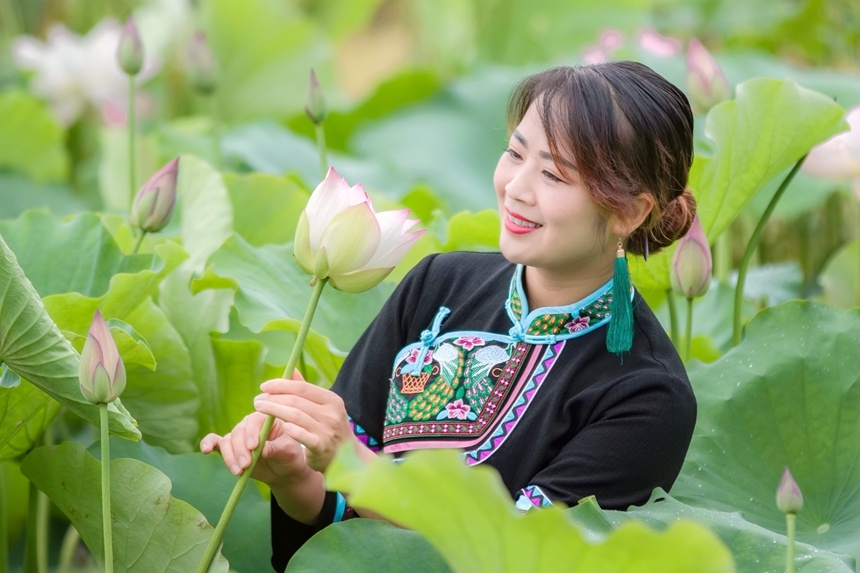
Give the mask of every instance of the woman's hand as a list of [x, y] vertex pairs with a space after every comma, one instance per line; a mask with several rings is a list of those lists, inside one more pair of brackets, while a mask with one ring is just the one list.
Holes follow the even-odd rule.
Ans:
[[312, 469], [321, 472], [325, 471], [342, 443], [354, 439], [343, 401], [338, 395], [330, 391], [305, 382], [297, 370], [292, 380], [282, 379], [269, 380], [261, 385], [264, 394], [257, 396], [254, 401], [257, 412], [274, 416], [281, 422], [279, 431], [304, 446], [307, 465]]
[[[284, 422], [276, 418], [251, 477], [272, 486], [284, 482], [288, 483], [306, 478], [311, 471], [308, 467], [305, 458], [305, 453], [301, 445], [284, 432]], [[250, 465], [252, 452], [258, 444], [260, 432], [266, 417], [263, 413], [255, 412], [247, 416], [228, 433], [223, 436], [211, 433], [201, 439], [200, 448], [204, 455], [219, 450], [225, 464], [233, 474], [240, 475]]]

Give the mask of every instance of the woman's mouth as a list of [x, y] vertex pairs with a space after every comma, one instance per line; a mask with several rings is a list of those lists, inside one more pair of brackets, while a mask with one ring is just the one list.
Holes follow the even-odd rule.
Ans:
[[510, 232], [514, 234], [523, 234], [531, 232], [543, 226], [512, 212], [506, 211], [505, 221], [504, 219], [505, 228]]

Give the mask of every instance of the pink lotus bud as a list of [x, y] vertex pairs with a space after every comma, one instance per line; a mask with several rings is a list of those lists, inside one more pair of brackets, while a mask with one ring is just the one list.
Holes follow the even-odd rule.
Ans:
[[686, 88], [695, 112], [704, 114], [714, 106], [730, 98], [730, 88], [727, 80], [723, 72], [709, 51], [697, 39], [691, 39], [686, 58]]
[[307, 100], [305, 109], [306, 114], [315, 125], [321, 124], [325, 119], [327, 115], [327, 107], [324, 99], [324, 95], [314, 70], [311, 69], [308, 89]]
[[81, 355], [79, 374], [80, 387], [85, 399], [94, 404], [109, 403], [115, 400], [124, 390], [126, 383], [126, 371], [118, 350], [108, 327], [101, 313], [97, 310], [91, 323]]
[[133, 17], [129, 17], [120, 36], [117, 52], [117, 58], [120, 66], [124, 72], [130, 76], [134, 76], [138, 74], [142, 68], [144, 57], [143, 47], [138, 28]]
[[681, 51], [681, 42], [677, 39], [662, 35], [653, 28], [644, 28], [638, 35], [637, 41], [640, 48], [650, 53], [659, 57], [671, 57]]
[[297, 226], [294, 244], [294, 257], [303, 270], [319, 279], [328, 278], [333, 287], [346, 292], [360, 292], [371, 288], [380, 282], [389, 274], [424, 231], [409, 231], [418, 221], [408, 218], [408, 209], [375, 213], [369, 197], [361, 185], [351, 186], [331, 167], [325, 179], [319, 184], [312, 194]]
[[705, 294], [709, 288], [712, 266], [712, 257], [707, 238], [698, 216], [696, 216], [687, 234], [679, 240], [674, 254], [670, 276], [672, 286], [675, 291], [687, 298], [696, 298]]
[[130, 216], [131, 224], [146, 232], [157, 232], [164, 228], [170, 220], [175, 205], [179, 158], [177, 157], [170, 161], [150, 178], [138, 192], [133, 203]]
[[188, 50], [187, 61], [189, 80], [193, 89], [204, 95], [212, 94], [217, 86], [217, 62], [203, 31], [198, 31], [194, 36]]
[[803, 508], [803, 496], [798, 485], [794, 479], [789, 469], [786, 466], [776, 493], [776, 502], [778, 507], [783, 513], [792, 514], [798, 513]]
[[848, 180], [852, 182], [855, 194], [860, 201], [860, 105], [847, 111], [846, 119], [850, 127], [849, 131], [840, 134], [811, 149], [801, 169], [813, 175], [837, 182]]

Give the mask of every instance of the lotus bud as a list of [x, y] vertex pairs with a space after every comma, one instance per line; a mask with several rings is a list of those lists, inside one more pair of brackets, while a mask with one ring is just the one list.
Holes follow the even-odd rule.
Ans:
[[157, 232], [164, 228], [171, 218], [176, 198], [176, 192], [179, 160], [178, 156], [169, 162], [150, 178], [138, 192], [132, 205], [130, 220], [133, 225], [146, 232]]
[[723, 72], [710, 52], [697, 39], [692, 39], [687, 52], [686, 61], [686, 82], [687, 92], [690, 98], [692, 106], [696, 112], [703, 114], [719, 103], [728, 100], [730, 96], [730, 90], [728, 82]]
[[80, 387], [85, 399], [94, 404], [109, 403], [115, 400], [124, 390], [126, 383], [126, 371], [118, 350], [108, 327], [101, 313], [97, 310], [91, 323], [81, 355], [79, 374]]
[[790, 514], [796, 514], [803, 508], [803, 496], [798, 485], [794, 479], [789, 469], [786, 466], [777, 490], [776, 497], [776, 502], [778, 507], [783, 513]]
[[313, 68], [310, 72], [310, 77], [306, 104], [305, 109], [306, 114], [315, 125], [321, 124], [327, 116], [327, 109], [323, 92]]
[[204, 95], [212, 94], [217, 86], [217, 62], [205, 35], [202, 31], [198, 31], [194, 36], [188, 50], [187, 59], [189, 79], [193, 89]]
[[712, 257], [707, 238], [698, 216], [696, 216], [687, 234], [679, 240], [674, 254], [670, 276], [672, 287], [675, 291], [685, 297], [690, 299], [702, 296], [706, 293], [709, 287], [712, 267]]
[[138, 28], [133, 17], [129, 17], [120, 36], [117, 52], [117, 56], [119, 64], [123, 71], [130, 76], [134, 76], [138, 74], [142, 68], [144, 57], [143, 47]]
[[383, 280], [393, 269], [424, 231], [409, 231], [418, 221], [408, 218], [408, 210], [385, 211], [378, 213], [374, 211], [369, 197], [361, 185], [351, 186], [331, 167], [326, 177], [313, 192], [298, 222], [294, 244], [294, 256], [299, 266], [317, 279], [327, 279], [335, 288], [347, 292], [360, 292], [371, 288]]

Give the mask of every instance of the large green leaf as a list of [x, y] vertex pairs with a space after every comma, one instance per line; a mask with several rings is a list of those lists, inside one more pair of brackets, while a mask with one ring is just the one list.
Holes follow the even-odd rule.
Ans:
[[[203, 515], [187, 503], [172, 497], [170, 480], [154, 467], [133, 459], [111, 459], [111, 509], [115, 571], [149, 573], [188, 571], [195, 570], [214, 531]], [[36, 448], [22, 463], [22, 472], [59, 507], [70, 520], [94, 555], [103, 556], [100, 463], [78, 443], [68, 442], [61, 445]], [[228, 572], [228, 563], [218, 554], [209, 572]]]
[[515, 507], [497, 472], [488, 466], [466, 467], [458, 453], [452, 450], [427, 450], [415, 452], [399, 464], [383, 455], [368, 465], [361, 464], [353, 448], [344, 447], [327, 472], [327, 487], [349, 493], [353, 506], [373, 510], [394, 522], [422, 533], [445, 559], [454, 572], [475, 572], [568, 571], [575, 573], [614, 571], [620, 572], [734, 571], [731, 555], [722, 543], [707, 529], [689, 521], [679, 521], [663, 533], [653, 532], [640, 523], [627, 523], [599, 541], [585, 537], [578, 526], [569, 521], [561, 507], [552, 507], [521, 514]]
[[[602, 516], [617, 525], [631, 520], [640, 520], [657, 528], [664, 527], [680, 519], [688, 519], [708, 527], [727, 545], [735, 559], [739, 573], [756, 573], [782, 570], [785, 564], [787, 537], [749, 522], [739, 512], [732, 513], [690, 506], [676, 500], [658, 488], [654, 492], [648, 503], [640, 507], [633, 506], [626, 511], [603, 511]], [[850, 573], [855, 570], [839, 556], [807, 544], [797, 543], [795, 549], [797, 568], [801, 573]], [[577, 506], [571, 509], [572, 516], [579, 521], [578, 516], [585, 508]]]
[[233, 209], [235, 231], [254, 247], [270, 243], [282, 244], [293, 240], [298, 219], [308, 200], [310, 194], [294, 181], [290, 179], [261, 173], [255, 173], [247, 175], [226, 174], [224, 179]]
[[[237, 235], [233, 235], [210, 259], [214, 272], [219, 276], [233, 279], [238, 286], [235, 302], [240, 321], [254, 332], [260, 332], [271, 322], [291, 318], [299, 321], [303, 318], [312, 289], [309, 285], [310, 277], [298, 268], [292, 254], [292, 245], [253, 247]], [[327, 336], [338, 350], [347, 352], [373, 319], [392, 290], [391, 285], [384, 283], [365, 292], [357, 294], [344, 293], [328, 287], [322, 296], [311, 327], [317, 332]]]
[[[718, 237], [735, 218], [749, 200], [773, 178], [784, 172], [813, 147], [846, 128], [843, 109], [828, 96], [802, 87], [790, 80], [757, 78], [740, 83], [736, 89], [736, 98], [714, 107], [707, 116], [705, 133], [712, 141], [713, 155], [697, 154], [690, 175], [689, 185], [696, 197], [698, 214], [707, 235], [712, 239]], [[631, 275], [637, 287], [648, 290], [664, 290], [669, 287], [669, 272], [674, 246], [650, 257], [646, 264], [639, 258], [631, 259]]]
[[775, 504], [775, 492], [784, 467], [790, 467], [804, 495], [804, 508], [798, 515], [798, 539], [834, 552], [860, 556], [860, 545], [856, 533], [860, 525], [860, 465], [856, 464], [860, 440], [860, 357], [860, 310], [844, 311], [814, 303], [796, 301], [765, 310], [750, 322], [744, 341], [713, 364], [695, 364], [689, 369], [699, 403], [699, 418], [685, 466], [672, 494], [688, 504], [726, 511], [741, 511], [748, 520], [778, 533], [784, 530], [784, 517]]
[[287, 573], [321, 573], [335, 571], [348, 571], [352, 573], [377, 573], [381, 571], [388, 573], [450, 573], [450, 569], [439, 554], [420, 533], [392, 525], [382, 520], [354, 519], [327, 527], [307, 541], [290, 560], [287, 569]]
[[[188, 503], [198, 510], [213, 524], [217, 522], [232, 491], [237, 478], [227, 470], [218, 455], [204, 455], [199, 453], [171, 454], [160, 448], [153, 447], [142, 441], [136, 443], [118, 439], [111, 439], [111, 453], [113, 458], [124, 457], [134, 458], [157, 468], [172, 481], [172, 496]], [[268, 570], [270, 559], [269, 503], [255, 487], [248, 487], [242, 494], [225, 532], [222, 552], [230, 562], [231, 570], [242, 573], [255, 573]], [[89, 448], [92, 453], [97, 455], [99, 445], [95, 444]]]
[[184, 155], [180, 160], [179, 176], [177, 183], [177, 195], [180, 202], [180, 222], [183, 245], [189, 256], [188, 267], [199, 272], [203, 271], [207, 258], [220, 247], [232, 232], [233, 211], [227, 189], [219, 172], [206, 162], [192, 155]]
[[40, 184], [22, 175], [15, 173], [0, 173], [0, 219], [10, 219], [18, 217], [26, 211], [32, 209], [44, 209], [59, 215], [65, 215], [84, 210], [84, 204], [78, 197], [72, 194], [69, 188], [65, 185], [55, 183], [51, 184]]
[[0, 116], [3, 120], [0, 124], [0, 168], [8, 168], [19, 171], [40, 182], [56, 182], [66, 180], [69, 168], [69, 164], [64, 145], [64, 131], [52, 116], [48, 108], [41, 102], [28, 94], [13, 91], [0, 93]]
[[[19, 376], [37, 386], [44, 394], [24, 385], [14, 389], [0, 389], [3, 399], [0, 403], [5, 408], [0, 419], [0, 457], [7, 459], [28, 450], [53, 417], [57, 410], [45, 393], [64, 406], [93, 423], [98, 423], [99, 415], [97, 408], [85, 401], [80, 391], [78, 376], [80, 356], [63, 336], [46, 311], [44, 305], [4, 240], [0, 236], [0, 359]], [[138, 439], [140, 435], [132, 418], [118, 401], [111, 405], [109, 413], [112, 432], [130, 439]]]

